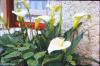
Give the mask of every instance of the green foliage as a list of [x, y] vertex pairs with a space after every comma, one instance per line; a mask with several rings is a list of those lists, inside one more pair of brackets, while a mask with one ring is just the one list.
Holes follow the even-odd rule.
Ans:
[[28, 53], [24, 53], [23, 56], [24, 59], [27, 59], [33, 56], [33, 52], [26, 52]]
[[28, 66], [40, 66], [37, 61], [32, 59], [28, 59], [27, 62]]
[[10, 58], [15, 57], [20, 55], [21, 54], [17, 51], [13, 51], [15, 52], [12, 52], [8, 54], [5, 56], [3, 57], [6, 58]]
[[3, 42], [1, 43], [0, 44], [7, 44], [5, 45], [10, 44], [16, 44], [16, 42], [13, 37], [12, 37], [8, 35], [4, 35], [1, 37], [0, 38], [1, 41], [0, 42]]
[[[45, 57], [42, 63], [42, 66], [47, 66], [52, 65], [50, 66], [58, 65], [60, 62], [60, 66], [62, 61], [63, 55], [64, 54], [56, 54], [54, 55], [49, 55], [45, 56]], [[55, 63], [56, 63], [56, 64], [55, 65]]]
[[70, 28], [69, 30], [64, 33], [65, 40], [69, 40], [67, 39], [71, 38], [73, 32], [74, 32], [73, 28]]
[[67, 55], [73, 54], [74, 51], [81, 39], [82, 39], [84, 32], [82, 32], [82, 33], [78, 35], [75, 39], [72, 40], [72, 44], [69, 51], [68, 50]]
[[[44, 23], [46, 26], [44, 30], [41, 30], [41, 34], [38, 34], [38, 32], [35, 36], [31, 36], [34, 37], [30, 40], [27, 33], [27, 28], [25, 27], [20, 30], [22, 31], [18, 31], [12, 34], [6, 34], [2, 36], [0, 36], [0, 47], [4, 48], [3, 49], [3, 51], [4, 52], [0, 53], [0, 63], [2, 64], [6, 64], [11, 66], [13, 64], [16, 66], [21, 66], [21, 64], [26, 64], [26, 66], [74, 66], [80, 63], [76, 62], [81, 59], [77, 58], [80, 57], [74, 53], [76, 52], [74, 52], [77, 46], [82, 38], [84, 34], [84, 32], [81, 32], [76, 34], [74, 33], [78, 31], [78, 29], [82, 24], [79, 23], [79, 26], [77, 26], [77, 29], [73, 29], [73, 27], [71, 28], [67, 31], [65, 31], [64, 36], [61, 31], [62, 23], [63, 22], [62, 19], [62, 5], [59, 6], [55, 7], [54, 8], [50, 6], [51, 11], [52, 9], [50, 16], [51, 17], [49, 21]], [[52, 52], [50, 55], [47, 50], [48, 50], [49, 45], [52, 39], [56, 38], [54, 37], [62, 37], [66, 39], [64, 40], [70, 40], [71, 42], [71, 46], [69, 48], [63, 49], [67, 51], [65, 52], [64, 52], [61, 50]], [[57, 25], [54, 26], [55, 20], [57, 19], [54, 19], [55, 13], [56, 12], [60, 12], [60, 20], [59, 20]], [[28, 6], [26, 2], [23, 0], [22, 0], [25, 7], [28, 11], [29, 12]], [[36, 29], [36, 33], [38, 30], [39, 29]], [[89, 15], [88, 18], [91, 18]]]
[[46, 51], [41, 51], [43, 52], [39, 52], [34, 55], [35, 59], [37, 60], [42, 57], [45, 56]]

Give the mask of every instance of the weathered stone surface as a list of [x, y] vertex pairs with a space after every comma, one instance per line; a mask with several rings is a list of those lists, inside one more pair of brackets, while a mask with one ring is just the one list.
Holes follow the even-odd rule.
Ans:
[[[99, 61], [99, 47], [100, 41], [99, 39], [100, 35], [99, 29], [100, 23], [99, 25], [100, 19], [100, 9], [99, 5], [100, 7], [99, 1], [62, 1], [63, 6], [63, 27], [62, 29], [66, 30], [72, 26], [72, 21], [73, 23], [72, 17], [74, 14], [82, 12], [87, 12], [91, 14], [92, 16], [92, 22], [90, 22], [87, 20], [83, 21], [85, 22], [84, 27], [87, 27], [85, 28], [89, 29], [89, 38], [88, 36], [88, 32], [86, 32], [86, 33], [78, 46], [76, 50], [77, 53], [78, 51], [78, 53], [87, 57], [92, 57], [97, 60]], [[99, 65], [93, 62], [90, 63], [94, 66], [99, 66]], [[59, 3], [61, 3], [61, 1], [59, 2], [55, 2], [57, 1], [51, 3], [54, 5]], [[92, 28], [86, 28], [92, 26], [93, 24], [97, 24]], [[85, 63], [89, 63], [91, 62], [85, 61]]]
[[[76, 50], [79, 54], [84, 55], [87, 57], [92, 57], [97, 60], [99, 61], [99, 49], [100, 39], [99, 41], [100, 34], [99, 29], [100, 23], [99, 25], [100, 19], [100, 6], [99, 8], [100, 5], [98, 1], [65, 1], [67, 2], [62, 2], [64, 3], [63, 6], [63, 19], [65, 24], [67, 22], [72, 23], [72, 18], [71, 17], [76, 13], [83, 12], [87, 12], [91, 14], [92, 16], [92, 22], [91, 23], [87, 22], [86, 21], [84, 27], [88, 27], [94, 25], [92, 24], [97, 24], [92, 28], [86, 28], [89, 29], [89, 38], [87, 34], [86, 33], [78, 46]], [[98, 64], [92, 62], [90, 63], [94, 66], [100, 66]], [[65, 30], [67, 28], [66, 26]], [[88, 62], [86, 61], [85, 61], [86, 63]]]

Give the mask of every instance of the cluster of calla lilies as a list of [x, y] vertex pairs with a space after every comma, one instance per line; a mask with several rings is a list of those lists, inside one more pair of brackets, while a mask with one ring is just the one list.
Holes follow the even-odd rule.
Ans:
[[[34, 30], [44, 30], [46, 28], [45, 24], [46, 22], [50, 22], [51, 19], [53, 23], [50, 23], [51, 31], [52, 29], [52, 27], [57, 25], [58, 24], [60, 20], [62, 20], [61, 16], [60, 18], [54, 14], [54, 11], [57, 12], [62, 10], [62, 5], [52, 6], [53, 5], [48, 5], [48, 6], [50, 9], [50, 16], [44, 15], [36, 17], [33, 23], [31, 22], [21, 22], [22, 26], [21, 24], [21, 28], [22, 28], [26, 27], [24, 25], [25, 23], [27, 29], [28, 28]], [[48, 49], [47, 49], [49, 54], [54, 51], [58, 50], [62, 50], [67, 48], [71, 46], [71, 42], [69, 41], [64, 41], [66, 40], [62, 37], [56, 37], [52, 39], [48, 47]], [[91, 16], [87, 13], [77, 13], [79, 14], [75, 14], [73, 17], [73, 27], [75, 30], [78, 26], [80, 22], [80, 20], [84, 17], [88, 17], [86, 18], [91, 19], [89, 17]], [[29, 14], [27, 13], [29, 12], [25, 11], [19, 10], [21, 11], [13, 11], [11, 12], [17, 16], [17, 21], [19, 22], [16, 22], [16, 27], [20, 27], [20, 21], [24, 21], [21, 19], [26, 16], [25, 15]], [[28, 9], [29, 9], [27, 4], [26, 4], [24, 0], [22, 0], [23, 3], [27, 10]], [[3, 14], [1, 14], [0, 19], [2, 19], [3, 21], [4, 16], [3, 18]], [[45, 21], [40, 21], [43, 20]], [[54, 23], [53, 21], [54, 19]], [[3, 24], [2, 22], [1, 24]], [[41, 35], [41, 31], [40, 32]]]

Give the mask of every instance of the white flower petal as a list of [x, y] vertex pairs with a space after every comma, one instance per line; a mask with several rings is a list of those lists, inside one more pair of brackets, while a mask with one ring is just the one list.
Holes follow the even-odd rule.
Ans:
[[[36, 30], [27, 29], [28, 36], [31, 41], [33, 36], [36, 36]], [[34, 35], [32, 36], [32, 35]], [[32, 34], [33, 33], [33, 34]]]
[[32, 33], [31, 29], [27, 29], [28, 36], [31, 41], [32, 39]]
[[64, 44], [65, 49], [66, 48], [70, 47], [71, 43], [70, 41], [65, 41]]
[[[39, 18], [45, 21], [45, 22], [49, 22], [51, 18], [52, 17], [45, 15], [41, 15], [43, 16], [39, 16], [35, 18], [35, 19]], [[56, 26], [60, 20], [60, 16], [59, 15], [55, 15], [57, 16], [54, 16], [55, 22], [54, 21], [54, 26]]]
[[48, 48], [48, 53], [50, 53], [56, 50], [61, 50], [67, 48], [71, 45], [71, 42], [69, 41], [65, 41], [64, 43], [64, 38], [58, 37], [56, 38], [55, 38], [52, 40], [51, 41]]
[[33, 32], [33, 36], [36, 36], [37, 35], [37, 31], [36, 30], [32, 30]]
[[41, 31], [38, 30], [38, 34], [41, 34]]
[[55, 46], [51, 45], [48, 47], [48, 53], [50, 53], [56, 50], [60, 50], [59, 49], [58, 47], [54, 45]]
[[52, 39], [49, 45], [48, 49], [48, 53], [50, 53], [56, 50], [58, 50], [58, 46], [55, 44], [59, 44], [56, 42], [60, 39], [58, 37], [53, 39]]
[[27, 11], [23, 11], [17, 12], [18, 11], [13, 11], [11, 12], [15, 14], [15, 15], [24, 17], [27, 13]]

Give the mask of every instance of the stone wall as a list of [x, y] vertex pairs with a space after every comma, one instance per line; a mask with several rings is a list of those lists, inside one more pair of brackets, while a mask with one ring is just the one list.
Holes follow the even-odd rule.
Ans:
[[[92, 24], [97, 24], [92, 28], [87, 28], [90, 30], [87, 32], [86, 33], [78, 46], [76, 50], [79, 54], [84, 55], [87, 57], [93, 57], [95, 59], [99, 61], [99, 46], [100, 42], [99, 40], [100, 34], [99, 29], [100, 23], [99, 25], [100, 19], [100, 9], [99, 5], [100, 7], [99, 1], [58, 1], [60, 2], [54, 1], [55, 2], [51, 1], [49, 2], [53, 4], [53, 5], [58, 4], [62, 2], [63, 6], [63, 29], [65, 30], [72, 26], [72, 16], [77, 13], [83, 12], [87, 12], [91, 14], [92, 16], [92, 22], [90, 22], [86, 20], [84, 21], [86, 21], [84, 26], [87, 27], [94, 25]], [[98, 64], [92, 62], [90, 63], [94, 66], [99, 66]], [[87, 63], [88, 63], [88, 61], [84, 61]], [[89, 32], [89, 36], [88, 34]]]

